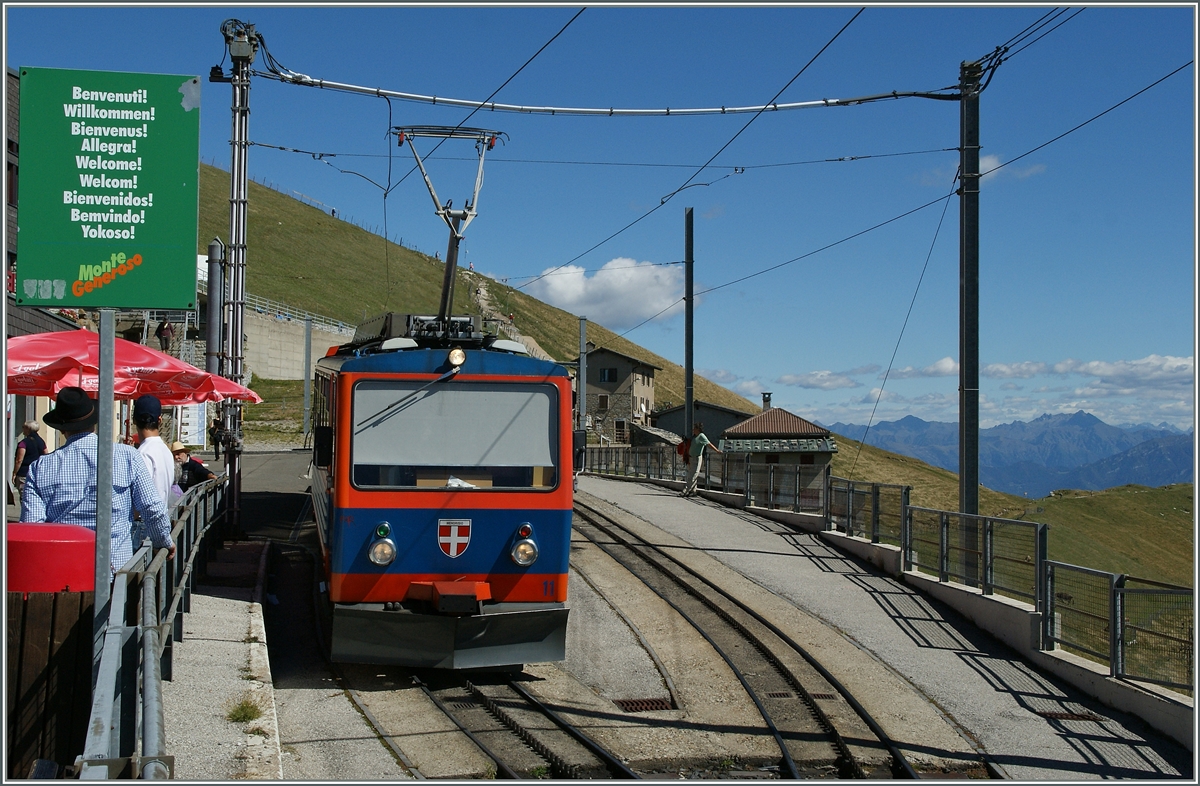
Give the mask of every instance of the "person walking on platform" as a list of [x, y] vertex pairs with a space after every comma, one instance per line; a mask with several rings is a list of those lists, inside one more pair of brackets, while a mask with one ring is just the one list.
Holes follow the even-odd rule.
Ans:
[[19, 499], [23, 489], [29, 467], [32, 463], [48, 452], [47, 446], [38, 433], [40, 425], [36, 420], [29, 420], [23, 426], [24, 436], [18, 444], [17, 450], [14, 460], [14, 485]]
[[718, 453], [722, 452], [712, 444], [703, 432], [703, 424], [698, 422], [693, 425], [693, 433], [688, 450], [689, 454], [688, 480], [680, 496], [685, 497], [694, 496], [703, 465], [705, 448], [710, 448]]
[[225, 431], [219, 418], [214, 418], [208, 432], [214, 452], [214, 460], [219, 460], [221, 445]]
[[159, 339], [160, 345], [161, 352], [168, 352], [174, 333], [174, 328], [172, 324], [169, 320], [164, 318], [155, 330], [155, 336]]
[[[43, 416], [43, 423], [66, 434], [66, 444], [29, 466], [22, 500], [21, 523], [50, 522], [83, 526], [95, 531], [97, 520], [97, 437], [94, 432], [99, 413], [97, 404], [80, 387], [65, 387], [58, 394], [55, 408]], [[155, 488], [145, 461], [134, 447], [113, 443], [110, 565], [113, 573], [129, 561], [133, 553], [132, 531], [134, 510], [139, 511], [154, 547], [168, 549], [168, 559], [174, 559], [176, 548], [171, 537], [171, 527], [166, 505]]]

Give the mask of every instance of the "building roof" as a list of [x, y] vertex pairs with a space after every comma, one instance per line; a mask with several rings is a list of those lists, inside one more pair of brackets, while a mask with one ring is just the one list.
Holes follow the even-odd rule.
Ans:
[[[598, 353], [609, 353], [633, 362], [634, 364], [662, 371], [662, 367], [636, 357], [605, 347], [598, 347], [588, 351], [589, 357]], [[575, 361], [577, 364], [580, 358], [576, 356]]]
[[[700, 400], [693, 400], [693, 409], [702, 407], [718, 410], [729, 413], [746, 417], [751, 417], [754, 413], [736, 409]], [[684, 403], [659, 410], [654, 413], [656, 417], [665, 414], [670, 414], [684, 409]]]
[[824, 438], [830, 436], [830, 431], [780, 408], [773, 407], [725, 430], [723, 436], [727, 438], [745, 439], [764, 438]]
[[642, 431], [655, 437], [668, 444], [677, 445], [683, 440], [681, 436], [670, 431], [654, 427], [641, 425], [635, 422], [631, 424], [632, 429]]

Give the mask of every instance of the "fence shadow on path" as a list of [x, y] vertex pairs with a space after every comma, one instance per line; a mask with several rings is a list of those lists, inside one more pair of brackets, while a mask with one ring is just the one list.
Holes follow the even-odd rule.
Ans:
[[1037, 757], [987, 753], [990, 760], [1001, 767], [1067, 771], [1086, 777], [1140, 779], [1191, 778], [1194, 772], [1191, 757], [1183, 748], [1157, 734], [1138, 718], [1112, 710], [1043, 674], [1018, 657], [1006, 645], [983, 632], [955, 610], [921, 594], [896, 579], [883, 574], [869, 564], [826, 545], [815, 536], [768, 525], [762, 529], [782, 535], [784, 541], [823, 572], [840, 574], [871, 597], [892, 622], [919, 648], [952, 652], [997, 692], [1008, 694], [1017, 707], [1050, 726], [1053, 733], [1077, 751], [1083, 762], [1049, 762]]

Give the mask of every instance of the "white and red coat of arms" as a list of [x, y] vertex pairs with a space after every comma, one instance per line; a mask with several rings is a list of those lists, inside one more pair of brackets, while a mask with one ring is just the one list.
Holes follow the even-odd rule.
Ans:
[[456, 558], [465, 552], [470, 542], [471, 530], [471, 519], [439, 519], [438, 524], [438, 544], [442, 552], [452, 558]]

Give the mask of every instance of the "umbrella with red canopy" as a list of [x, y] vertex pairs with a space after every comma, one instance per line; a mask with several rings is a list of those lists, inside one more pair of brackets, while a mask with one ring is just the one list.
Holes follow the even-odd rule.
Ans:
[[[62, 387], [77, 386], [94, 395], [98, 389], [99, 355], [99, 335], [83, 329], [14, 337], [7, 340], [6, 365], [8, 392], [15, 395], [55, 397]], [[145, 394], [153, 394], [165, 405], [174, 406], [221, 400], [229, 398], [261, 403], [262, 399], [250, 389], [218, 375], [208, 373], [169, 355], [139, 344], [114, 337], [114, 397], [119, 400], [130, 400]]]

